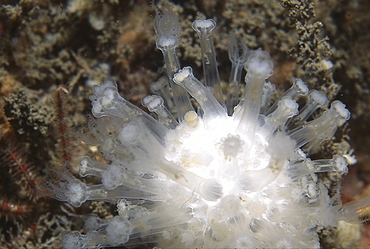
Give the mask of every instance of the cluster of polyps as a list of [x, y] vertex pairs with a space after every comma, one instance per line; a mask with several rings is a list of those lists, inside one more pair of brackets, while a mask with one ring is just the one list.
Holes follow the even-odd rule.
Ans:
[[[332, 138], [337, 128], [349, 119], [349, 113], [340, 101], [334, 101], [320, 117], [313, 119], [312, 114], [319, 108], [327, 108], [328, 100], [322, 92], [308, 89], [302, 80], [296, 78], [293, 85], [275, 104], [269, 105], [270, 96], [274, 89], [273, 85], [265, 80], [272, 74], [273, 67], [268, 54], [260, 50], [248, 51], [247, 47], [232, 39], [229, 51], [232, 67], [229, 90], [226, 99], [222, 95], [211, 34], [216, 22], [212, 20], [197, 20], [192, 24], [200, 38], [202, 53], [205, 85], [195, 78], [190, 67], [180, 68], [176, 52], [180, 30], [176, 16], [167, 10], [157, 15], [155, 26], [158, 35], [157, 46], [164, 54], [169, 83], [160, 88], [158, 83], [153, 85], [171, 108], [167, 109], [162, 98], [156, 95], [144, 97], [142, 104], [157, 115], [157, 120], [119, 96], [115, 83], [109, 81], [94, 87], [91, 98], [94, 118], [89, 124], [89, 130], [108, 163], [98, 162], [86, 156], [81, 162], [80, 176], [93, 175], [101, 178], [102, 184], [89, 186], [68, 174], [63, 174], [64, 182], [54, 187], [55, 198], [68, 202], [77, 207], [87, 200], [118, 200], [117, 207], [119, 215], [108, 221], [92, 216], [86, 220], [85, 235], [75, 232], [65, 235], [63, 240], [66, 248], [83, 248], [150, 243], [155, 243], [164, 248], [179, 248], [190, 247], [203, 248], [242, 247], [319, 247], [318, 227], [335, 226], [339, 220], [357, 217], [354, 209], [343, 208], [337, 196], [329, 197], [327, 189], [317, 177], [317, 172], [336, 172], [341, 175], [347, 171], [347, 164], [343, 155], [334, 155], [332, 159], [312, 160], [308, 156], [316, 152], [322, 142]], [[247, 72], [245, 79], [246, 85], [243, 95], [239, 96], [243, 66]], [[198, 102], [198, 111], [194, 112], [188, 93]], [[305, 99], [303, 107], [299, 108], [296, 99]], [[175, 110], [176, 120], [170, 110]]]

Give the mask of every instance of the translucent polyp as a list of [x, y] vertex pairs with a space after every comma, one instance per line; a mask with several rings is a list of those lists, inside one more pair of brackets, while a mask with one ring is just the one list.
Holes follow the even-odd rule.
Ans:
[[175, 104], [172, 98], [172, 95], [169, 89], [170, 89], [169, 80], [167, 76], [167, 75], [161, 77], [150, 85], [150, 90], [151, 92], [160, 96], [163, 98], [167, 107], [171, 112], [171, 113], [175, 113], [177, 112]]
[[327, 172], [336, 172], [340, 174], [344, 174], [347, 173], [347, 168], [348, 164], [343, 156], [339, 155], [333, 155], [335, 156], [331, 159], [325, 159], [315, 160], [305, 159], [304, 161], [290, 165], [288, 171], [291, 178], [294, 179], [307, 175], [316, 173]]
[[323, 141], [327, 140], [332, 137], [337, 129], [344, 121], [348, 120], [350, 115], [349, 110], [345, 109], [345, 105], [339, 101], [335, 101], [331, 103], [331, 108], [323, 113], [319, 118], [313, 120], [302, 126], [297, 128], [290, 133], [291, 138], [295, 140], [298, 147], [306, 146], [303, 148], [307, 151], [317, 151], [318, 147]]
[[130, 222], [126, 219], [120, 216], [116, 216], [107, 222], [102, 222], [96, 230], [86, 234], [87, 235], [82, 235], [78, 232], [74, 232], [63, 235], [62, 242], [64, 244], [65, 248], [72, 249], [92, 248], [96, 248], [96, 245], [103, 246], [116, 246], [125, 244], [129, 240], [129, 236], [132, 230]]
[[[301, 79], [297, 78], [295, 78], [293, 84], [281, 97], [281, 99], [287, 97], [292, 98], [290, 99], [296, 100], [298, 96], [302, 96], [307, 95], [307, 94], [309, 91], [308, 87], [306, 85]], [[269, 109], [264, 115], [268, 115], [273, 112], [277, 107], [277, 103], [278, 105], [279, 101], [276, 101]]]
[[214, 96], [218, 100], [221, 105], [224, 105], [224, 101], [221, 87], [219, 74], [217, 66], [216, 55], [213, 42], [212, 35], [212, 31], [216, 26], [215, 21], [211, 19], [203, 20], [199, 19], [194, 21], [192, 26], [194, 30], [198, 33], [200, 41], [201, 46], [202, 58], [205, 86], [211, 88]]
[[97, 118], [107, 116], [112, 117], [116, 117], [120, 118], [125, 122], [131, 121], [135, 118], [139, 118], [144, 125], [145, 123], [157, 137], [164, 137], [167, 132], [166, 128], [156, 120], [120, 96], [118, 93], [117, 87], [115, 83], [111, 81], [107, 81], [99, 86], [94, 86], [93, 91], [94, 95], [90, 96], [92, 103], [93, 108], [92, 111], [93, 115]]
[[123, 178], [119, 179], [119, 183], [109, 181], [108, 189], [105, 184], [91, 185], [88, 186], [79, 180], [74, 178], [69, 179], [65, 182], [60, 182], [59, 185], [52, 185], [54, 194], [53, 197], [61, 201], [65, 201], [76, 207], [80, 207], [86, 200], [107, 200], [121, 198], [144, 198], [148, 200], [158, 201], [159, 200], [163, 201], [169, 198], [168, 194], [164, 189], [159, 187], [157, 182], [143, 179], [130, 175], [130, 179]]
[[60, 182], [56, 184], [49, 184], [53, 191], [53, 195], [52, 196], [56, 199], [61, 201], [65, 201], [69, 203], [75, 207], [79, 207], [87, 200], [102, 199], [107, 197], [107, 193], [103, 190], [102, 185], [88, 186], [81, 181], [75, 178], [70, 174], [65, 172], [61, 174], [60, 173], [59, 177]]
[[295, 124], [301, 123], [307, 120], [318, 108], [322, 107], [326, 107], [329, 101], [328, 100], [326, 96], [322, 91], [312, 90], [311, 90], [308, 95], [308, 99], [306, 104], [302, 109], [299, 114], [299, 115], [296, 116], [295, 120], [297, 123]]
[[178, 45], [178, 37], [181, 32], [180, 27], [177, 16], [173, 12], [169, 11], [165, 8], [161, 14], [157, 11], [155, 22], [155, 30], [158, 35], [157, 44], [157, 48], [162, 51], [166, 67], [167, 74], [172, 92], [178, 119], [182, 121], [184, 116], [186, 112], [193, 110], [190, 101], [189, 97], [184, 89], [174, 84], [173, 79], [174, 74], [180, 69], [180, 65], [178, 57], [177, 58], [176, 48]]
[[269, 137], [274, 132], [278, 129], [281, 131], [285, 131], [285, 124], [288, 120], [288, 119], [292, 117], [298, 113], [298, 104], [293, 100], [289, 97], [285, 97], [280, 101], [279, 101], [277, 109], [275, 111], [265, 118], [265, 125], [262, 127], [265, 128], [267, 133], [266, 136]]
[[174, 75], [174, 81], [181, 86], [185, 88], [190, 95], [194, 97], [201, 107], [204, 113], [204, 117], [205, 121], [210, 120], [216, 117], [226, 117], [226, 111], [201, 82], [194, 77], [191, 67], [185, 67]]
[[104, 163], [100, 163], [93, 160], [89, 157], [85, 156], [80, 162], [80, 166], [79, 171], [80, 176], [84, 177], [90, 175], [101, 177], [102, 172], [108, 169], [109, 167], [110, 166]]
[[156, 95], [148, 95], [142, 99], [142, 105], [148, 108], [149, 111], [152, 112], [156, 113], [158, 116], [158, 121], [159, 121], [165, 126], [170, 129], [174, 129], [178, 124], [178, 123], [167, 108], [163, 105], [163, 100], [160, 96]]
[[235, 122], [239, 122], [238, 132], [246, 134], [254, 134], [261, 108], [262, 104], [263, 88], [264, 88], [265, 80], [271, 75], [273, 70], [273, 66], [269, 56], [266, 52], [259, 50], [254, 51], [250, 52], [247, 62], [245, 63], [245, 67], [247, 74], [245, 79], [246, 85], [242, 99], [242, 106], [239, 105], [235, 111], [234, 116]]
[[244, 40], [238, 41], [237, 40], [234, 33], [231, 33], [229, 41], [229, 49], [228, 49], [230, 61], [232, 62], [232, 66], [229, 80], [229, 84], [226, 102], [227, 112], [228, 110], [228, 115], [232, 115], [234, 111], [234, 107], [239, 103], [240, 89], [243, 67], [248, 57], [248, 49], [246, 45]]

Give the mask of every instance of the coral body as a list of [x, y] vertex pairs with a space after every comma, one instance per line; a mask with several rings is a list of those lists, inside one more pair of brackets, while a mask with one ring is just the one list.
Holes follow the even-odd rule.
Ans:
[[[94, 88], [91, 98], [93, 118], [88, 125], [93, 138], [91, 142], [99, 146], [108, 163], [98, 162], [88, 157], [81, 159], [80, 176], [94, 175], [101, 178], [101, 184], [89, 186], [67, 173], [62, 174], [64, 182], [52, 186], [56, 198], [78, 207], [87, 200], [118, 200], [117, 207], [119, 215], [109, 220], [103, 220], [91, 215], [86, 221], [84, 236], [77, 231], [64, 235], [63, 240], [65, 248], [84, 248], [152, 243], [164, 248], [289, 247], [320, 247], [317, 231], [321, 227], [334, 226], [346, 217], [338, 195], [330, 196], [327, 189], [316, 174], [322, 172], [334, 172], [342, 175], [348, 170], [344, 155], [335, 155], [330, 159], [311, 160], [309, 156], [317, 151], [322, 142], [332, 138], [337, 128], [349, 119], [350, 113], [340, 101], [335, 101], [317, 118], [312, 117], [313, 112], [328, 105], [326, 95], [316, 90], [310, 91], [301, 79], [295, 79], [293, 86], [273, 105], [269, 105], [270, 96], [274, 90], [273, 84], [265, 80], [273, 73], [273, 66], [268, 54], [261, 50], [249, 51], [246, 47], [232, 39], [229, 51], [232, 67], [229, 90], [225, 101], [222, 94], [211, 36], [211, 32], [215, 25], [214, 20], [195, 20], [193, 27], [199, 35], [201, 43], [205, 85], [195, 78], [190, 67], [180, 68], [176, 52], [180, 30], [176, 16], [168, 10], [157, 14], [155, 26], [158, 35], [157, 46], [164, 54], [169, 83], [163, 87], [158, 87], [171, 110], [167, 109], [162, 98], [155, 95], [145, 97], [141, 103], [157, 116], [157, 120], [121, 97], [114, 82], [108, 81]], [[236, 89], [240, 89], [243, 66], [247, 72], [245, 80], [246, 86], [240, 102]], [[198, 112], [194, 112], [188, 93], [199, 103]], [[297, 103], [297, 99], [307, 99], [301, 109]], [[176, 120], [170, 112], [175, 112]]]

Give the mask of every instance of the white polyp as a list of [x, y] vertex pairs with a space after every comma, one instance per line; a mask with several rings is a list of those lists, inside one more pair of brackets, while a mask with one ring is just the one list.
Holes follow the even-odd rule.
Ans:
[[75, 207], [78, 207], [87, 200], [88, 196], [88, 189], [85, 183], [82, 182], [76, 179], [69, 182], [69, 184], [67, 186], [67, 192], [65, 193], [66, 197], [66, 201]]
[[163, 37], [159, 37], [156, 42], [157, 48], [161, 50], [171, 49], [177, 47], [178, 45], [178, 39], [175, 37], [171, 37], [161, 36]]
[[109, 168], [109, 165], [102, 163], [97, 162], [93, 160], [89, 157], [85, 156], [80, 162], [80, 166], [79, 171], [80, 176], [84, 177], [89, 175], [93, 175], [99, 177], [101, 177], [101, 173]]
[[277, 109], [272, 113], [268, 116], [266, 117], [264, 126], [269, 134], [266, 136], [270, 136], [275, 130], [279, 129], [283, 131], [286, 129], [283, 129], [285, 124], [288, 120], [288, 119], [292, 117], [298, 113], [298, 104], [293, 100], [289, 97], [285, 97], [280, 101], [279, 101]]
[[325, 94], [321, 91], [313, 90], [311, 90], [308, 95], [308, 100], [306, 104], [302, 109], [299, 114], [296, 118], [297, 122], [300, 122], [305, 121], [311, 116], [314, 111], [321, 107], [326, 107], [329, 101]]
[[192, 25], [193, 29], [199, 33], [204, 32], [211, 32], [216, 26], [216, 24], [214, 20], [212, 19], [202, 20], [204, 19], [198, 19], [194, 21]]
[[84, 227], [84, 231], [86, 232], [93, 231], [99, 229], [99, 228], [103, 222], [102, 221], [97, 215], [93, 214], [91, 215], [90, 215], [83, 221], [85, 222]]
[[[119, 95], [117, 87], [115, 83], [108, 81], [108, 84], [103, 84], [98, 88], [93, 89], [95, 95], [89, 96], [92, 101], [93, 109], [94, 111], [94, 105], [98, 103], [107, 96], [103, 95], [108, 89], [109, 97], [113, 97], [113, 99], [109, 98], [110, 100], [108, 105], [98, 105], [101, 107], [101, 111], [98, 113], [93, 113], [96, 118], [108, 116], [113, 120], [109, 124], [113, 127], [103, 127], [106, 128], [111, 128], [117, 133], [119, 132], [120, 124], [118, 124], [114, 121], [120, 122], [115, 118], [119, 118], [121, 122], [128, 122], [134, 120], [141, 120], [152, 133], [160, 137], [164, 135], [168, 130], [161, 124], [159, 122], [136, 106], [126, 100]], [[116, 92], [113, 94], [110, 92], [112, 91]], [[110, 131], [106, 133], [110, 133]]]
[[306, 85], [301, 79], [295, 77], [293, 86], [283, 95], [285, 96], [289, 96], [293, 98], [294, 98], [298, 95], [307, 95], [307, 94], [309, 91], [308, 87]]
[[341, 174], [347, 173], [347, 169], [348, 163], [347, 163], [345, 158], [341, 155], [334, 155], [333, 159], [325, 159], [312, 161], [315, 168], [315, 171], [316, 173], [321, 172], [337, 172]]
[[64, 234], [62, 238], [62, 242], [64, 249], [77, 249], [86, 248], [86, 242], [84, 238], [87, 236], [82, 236], [79, 232], [75, 231], [73, 232]]
[[173, 100], [175, 104], [178, 117], [180, 121], [183, 120], [183, 115], [187, 112], [193, 109], [190, 102], [189, 98], [184, 89], [174, 84], [173, 79], [174, 74], [180, 69], [180, 65], [176, 52], [176, 47], [162, 47], [162, 52], [164, 57], [166, 68], [167, 74], [170, 84], [172, 91], [173, 96]]
[[150, 213], [147, 208], [144, 207], [139, 204], [144, 204], [144, 201], [142, 201], [130, 202], [125, 199], [120, 199], [117, 203], [117, 211], [119, 215], [127, 219], [128, 220], [133, 220], [138, 219], [142, 217], [148, 216]]
[[204, 113], [204, 119], [209, 120], [218, 116], [226, 116], [226, 112], [220, 104], [200, 81], [195, 78], [192, 72], [191, 67], [185, 67], [174, 75], [174, 81], [178, 84], [186, 89], [189, 94], [195, 98], [201, 107]]
[[346, 109], [344, 104], [341, 102], [337, 100], [335, 101], [333, 101], [331, 105], [335, 110], [337, 115], [339, 115], [338, 118], [338, 125], [342, 125], [344, 121], [345, 121], [349, 120], [350, 116], [350, 112]]
[[186, 67], [184, 68], [174, 75], [174, 79], [177, 84], [183, 85], [183, 81], [188, 77], [192, 77], [192, 71], [191, 67]]
[[[306, 85], [301, 79], [297, 78], [295, 78], [292, 86], [282, 95], [281, 99], [285, 97], [289, 97], [295, 100], [296, 100], [298, 96], [302, 96], [307, 95], [307, 94], [309, 91], [308, 87]], [[268, 110], [266, 113], [263, 114], [268, 115], [271, 113], [277, 108], [277, 103], [279, 102], [275, 102]]]
[[158, 116], [158, 121], [162, 123], [165, 126], [170, 129], [172, 129], [176, 127], [178, 123], [168, 110], [163, 104], [163, 100], [160, 96], [156, 95], [148, 95], [143, 98], [141, 102], [143, 106], [147, 107], [150, 112], [155, 112]]
[[268, 53], [259, 49], [257, 50], [251, 51], [246, 63], [245, 64], [245, 68], [248, 73], [247, 75], [248, 79], [253, 77], [259, 78], [264, 80], [271, 76], [273, 72], [273, 64], [270, 59], [270, 57]]
[[95, 86], [94, 85], [93, 90], [96, 96], [100, 96], [98, 98], [94, 99], [92, 97], [89, 99], [93, 100], [97, 100], [93, 102], [93, 107], [92, 111], [95, 116], [99, 115], [103, 110], [104, 108], [105, 107], [112, 103], [113, 98], [114, 100], [114, 95], [115, 83], [111, 81], [106, 81], [106, 82], [102, 84], [99, 86]]
[[163, 106], [163, 100], [160, 96], [156, 95], [148, 95], [143, 98], [142, 101], [141, 100], [143, 106], [147, 107], [150, 112], [154, 112], [155, 111]]
[[262, 98], [265, 81], [272, 73], [272, 63], [269, 55], [265, 52], [259, 49], [251, 52], [245, 65], [245, 69], [247, 70], [247, 74], [245, 78], [246, 85], [242, 99], [233, 115], [235, 122], [239, 123], [238, 128], [238, 132], [248, 134], [254, 134], [257, 125], [261, 107], [262, 105]]
[[[162, 76], [156, 81], [151, 83], [150, 87], [150, 91], [153, 93], [157, 94], [163, 97], [162, 94], [166, 93], [160, 90], [163, 90], [168, 84], [168, 78], [166, 76]], [[165, 100], [167, 99], [165, 98], [164, 98]]]
[[130, 222], [125, 219], [126, 218], [119, 216], [117, 216], [109, 220], [108, 224], [106, 228], [107, 240], [110, 245], [115, 246], [122, 244], [125, 244], [129, 239], [131, 232], [132, 231]]
[[109, 88], [104, 91], [104, 97], [102, 98], [101, 105], [102, 103], [103, 107], [105, 107], [109, 106], [112, 102], [114, 98], [115, 91], [112, 89]]
[[107, 190], [110, 190], [114, 189], [123, 184], [124, 179], [127, 178], [125, 171], [125, 169], [122, 165], [118, 165], [112, 164], [109, 168], [109, 169], [102, 172], [102, 183]]
[[309, 97], [311, 101], [308, 102], [316, 102], [321, 108], [321, 106], [325, 106], [328, 102], [328, 98], [326, 96], [322, 91], [321, 91], [314, 90], [310, 91]]
[[156, 82], [152, 82], [150, 86], [150, 90], [151, 92], [160, 96], [164, 99], [165, 102], [167, 107], [171, 110], [175, 109], [175, 105], [172, 99], [171, 95], [168, 90], [169, 88], [169, 80], [167, 76], [161, 76]]
[[[164, 57], [166, 68], [167, 73], [170, 81], [171, 82], [173, 74], [179, 70], [180, 66], [180, 65], [176, 52], [176, 48], [177, 44], [178, 43], [174, 42], [173, 46], [166, 46], [158, 47], [162, 52]], [[158, 37], [157, 44], [163, 39], [159, 38]], [[168, 39], [167, 37], [164, 39]]]
[[[234, 64], [243, 66], [243, 64], [247, 61], [248, 57], [249, 48], [246, 46], [245, 39], [237, 40], [237, 39], [234, 33], [233, 32], [230, 36], [229, 41], [228, 52], [230, 61]], [[235, 76], [235, 74], [231, 72], [230, 76]], [[236, 80], [237, 77], [230, 77], [235, 80]]]
[[239, 85], [241, 84], [242, 72], [244, 63], [247, 61], [248, 55], [248, 49], [246, 45], [244, 39], [238, 42], [236, 39], [235, 34], [230, 35], [229, 51], [228, 49], [230, 61], [232, 62], [232, 66], [229, 81], [229, 86], [226, 101], [226, 105], [229, 116], [233, 114], [234, 108], [238, 103], [239, 101], [240, 89]]
[[213, 43], [212, 35], [212, 31], [216, 25], [215, 21], [211, 19], [203, 20], [199, 19], [194, 21], [192, 26], [194, 30], [198, 33], [200, 41], [202, 56], [202, 61], [204, 76], [204, 85], [212, 89], [212, 93], [219, 103], [224, 107], [224, 102], [220, 80], [217, 64], [216, 57], [215, 49]]
[[301, 147], [305, 145], [306, 150], [316, 150], [319, 145], [324, 141], [332, 137], [337, 129], [338, 126], [342, 125], [345, 121], [349, 119], [350, 114], [348, 110], [346, 109], [344, 104], [339, 101], [333, 101], [330, 109], [324, 112], [320, 117], [301, 126], [291, 132], [291, 137], [297, 141], [297, 146]]
[[[182, 121], [184, 116], [186, 112], [193, 110], [191, 105], [190, 100], [185, 90], [173, 83], [173, 76], [180, 68], [180, 64], [177, 56], [176, 49], [178, 45], [178, 36], [180, 35], [181, 31], [177, 16], [171, 11], [166, 7], [161, 14], [156, 8], [155, 30], [158, 36], [157, 43], [157, 48], [162, 51], [166, 67], [167, 75], [169, 80], [169, 84], [172, 90], [173, 98], [179, 122]], [[172, 99], [170, 102], [172, 103]]]
[[59, 173], [60, 182], [56, 184], [49, 183], [51, 188], [53, 192], [53, 197], [58, 200], [65, 201], [69, 203], [75, 207], [78, 207], [88, 199], [90, 195], [90, 188], [86, 184], [79, 180], [75, 178], [68, 172]]
[[344, 174], [347, 173], [347, 168], [348, 164], [343, 156], [342, 156], [338, 154], [331, 159], [325, 159], [315, 160], [311, 161], [309, 158], [304, 160], [304, 161], [297, 163], [291, 165], [288, 171], [289, 171], [290, 177], [294, 179], [302, 177], [308, 175], [313, 175], [314, 173], [331, 172], [336, 172], [340, 174]]
[[348, 164], [346, 158], [343, 156], [338, 154], [334, 156], [333, 161], [334, 167], [333, 167], [335, 172], [337, 172], [341, 174], [344, 174], [348, 172]]
[[142, 142], [141, 141], [140, 139], [141, 131], [140, 127], [139, 127], [133, 123], [128, 123], [121, 130], [119, 138], [122, 144], [128, 144], [137, 145]]

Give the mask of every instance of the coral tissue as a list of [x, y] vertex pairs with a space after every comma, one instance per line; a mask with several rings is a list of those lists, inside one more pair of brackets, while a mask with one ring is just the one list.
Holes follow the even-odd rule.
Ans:
[[[199, 36], [202, 52], [204, 76], [204, 85], [193, 75], [191, 67], [181, 68], [176, 53], [180, 31], [176, 15], [169, 10], [157, 13], [155, 28], [158, 35], [157, 46], [163, 53], [169, 82], [161, 86], [153, 85], [163, 96], [153, 95], [145, 97], [141, 103], [156, 115], [156, 119], [141, 110], [120, 96], [115, 83], [111, 80], [94, 87], [91, 98], [93, 118], [88, 125], [93, 140], [109, 163], [102, 163], [88, 157], [81, 159], [80, 176], [94, 175], [102, 179], [100, 185], [87, 185], [67, 173], [63, 174], [63, 182], [52, 186], [56, 198], [78, 207], [87, 200], [117, 200], [118, 215], [107, 221], [94, 216], [87, 217], [84, 235], [76, 231], [63, 236], [63, 243], [66, 248], [85, 248], [152, 243], [164, 248], [286, 247], [303, 248], [320, 247], [317, 231], [321, 227], [336, 226], [339, 220], [347, 220], [346, 216], [356, 214], [343, 208], [338, 195], [329, 195], [328, 190], [316, 175], [320, 172], [335, 172], [339, 175], [346, 173], [347, 164], [344, 156], [338, 154], [328, 159], [310, 159], [311, 155], [318, 151], [322, 142], [332, 138], [337, 128], [349, 119], [350, 113], [340, 101], [333, 101], [330, 106], [324, 92], [309, 90], [301, 79], [294, 79], [293, 86], [271, 105], [269, 99], [275, 86], [266, 80], [272, 75], [273, 66], [268, 53], [261, 50], [250, 50], [243, 44], [231, 37], [229, 54], [232, 65], [228, 94], [223, 97], [211, 34], [216, 23], [212, 20], [196, 20], [192, 26]], [[243, 67], [246, 71], [244, 93], [239, 97]], [[324, 110], [320, 116], [311, 116], [319, 108]], [[196, 101], [196, 108], [191, 104], [190, 96]], [[303, 103], [301, 107], [297, 104], [298, 98]]]

